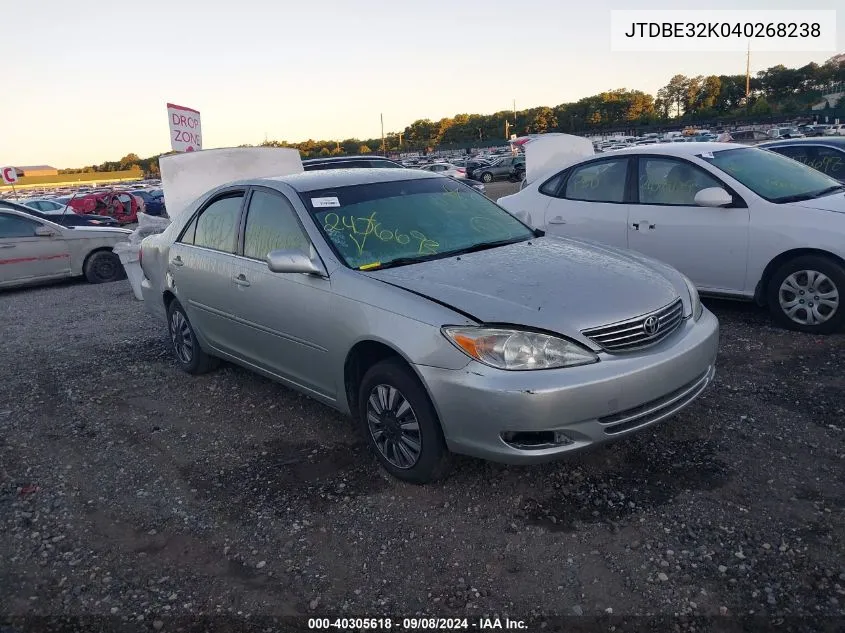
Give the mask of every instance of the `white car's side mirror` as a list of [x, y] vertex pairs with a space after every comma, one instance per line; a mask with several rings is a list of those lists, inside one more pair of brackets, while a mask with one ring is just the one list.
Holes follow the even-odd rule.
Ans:
[[53, 237], [56, 233], [50, 228], [42, 225], [35, 227], [35, 235], [39, 237]]
[[695, 205], [706, 207], [723, 207], [732, 203], [734, 198], [724, 189], [720, 187], [712, 187], [703, 189], [697, 192], [694, 198]]

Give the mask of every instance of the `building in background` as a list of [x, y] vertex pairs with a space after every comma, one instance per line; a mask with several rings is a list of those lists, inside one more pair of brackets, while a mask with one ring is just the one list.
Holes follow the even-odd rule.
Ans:
[[19, 178], [35, 176], [58, 176], [58, 169], [48, 165], [35, 165], [33, 166], [15, 166]]

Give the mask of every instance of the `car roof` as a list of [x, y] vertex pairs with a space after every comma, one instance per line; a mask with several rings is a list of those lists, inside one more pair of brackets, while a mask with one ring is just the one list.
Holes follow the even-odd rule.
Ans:
[[695, 156], [707, 152], [714, 152], [741, 148], [754, 149], [751, 147], [735, 143], [711, 142], [693, 142], [677, 143], [665, 142], [667, 143], [649, 144], [646, 150], [644, 145], [636, 146], [627, 146], [623, 149], [615, 150], [612, 155], [641, 154], [645, 152], [652, 154], [664, 154], [674, 156]]
[[769, 147], [793, 145], [805, 144], [820, 145], [824, 145], [834, 147], [841, 149], [845, 149], [845, 137], [840, 138], [834, 137], [810, 137], [791, 139], [787, 139], [762, 143], [756, 147]]
[[301, 164], [305, 165], [336, 162], [354, 161], [363, 159], [370, 160], [379, 160], [391, 162], [396, 162], [391, 159], [378, 155], [353, 155], [351, 156], [341, 156], [316, 158], [303, 160]]
[[352, 168], [346, 169], [319, 170], [281, 176], [243, 181], [236, 184], [253, 184], [281, 182], [289, 185], [298, 192], [303, 192], [340, 187], [387, 182], [433, 178], [438, 178], [442, 176], [421, 170], [410, 170], [402, 168]]

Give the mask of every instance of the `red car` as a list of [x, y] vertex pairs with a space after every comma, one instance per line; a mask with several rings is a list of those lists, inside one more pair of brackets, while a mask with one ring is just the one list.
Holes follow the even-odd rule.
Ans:
[[129, 193], [117, 191], [118, 192], [109, 192], [90, 194], [73, 198], [69, 203], [70, 207], [78, 214], [106, 215], [115, 218], [120, 224], [128, 224], [137, 222], [137, 214], [141, 209], [137, 198]]

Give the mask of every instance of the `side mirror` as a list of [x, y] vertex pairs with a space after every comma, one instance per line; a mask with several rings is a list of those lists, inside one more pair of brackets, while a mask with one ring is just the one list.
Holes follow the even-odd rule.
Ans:
[[46, 226], [40, 225], [35, 228], [35, 235], [39, 237], [52, 237], [56, 234], [52, 229]]
[[316, 256], [316, 253], [308, 254], [298, 250], [285, 250], [275, 250], [269, 253], [266, 260], [269, 270], [275, 273], [294, 273], [318, 275], [325, 275], [325, 272]]
[[724, 189], [720, 187], [713, 187], [703, 189], [697, 192], [694, 198], [696, 205], [704, 207], [710, 207], [714, 208], [727, 206], [733, 202], [732, 196]]

